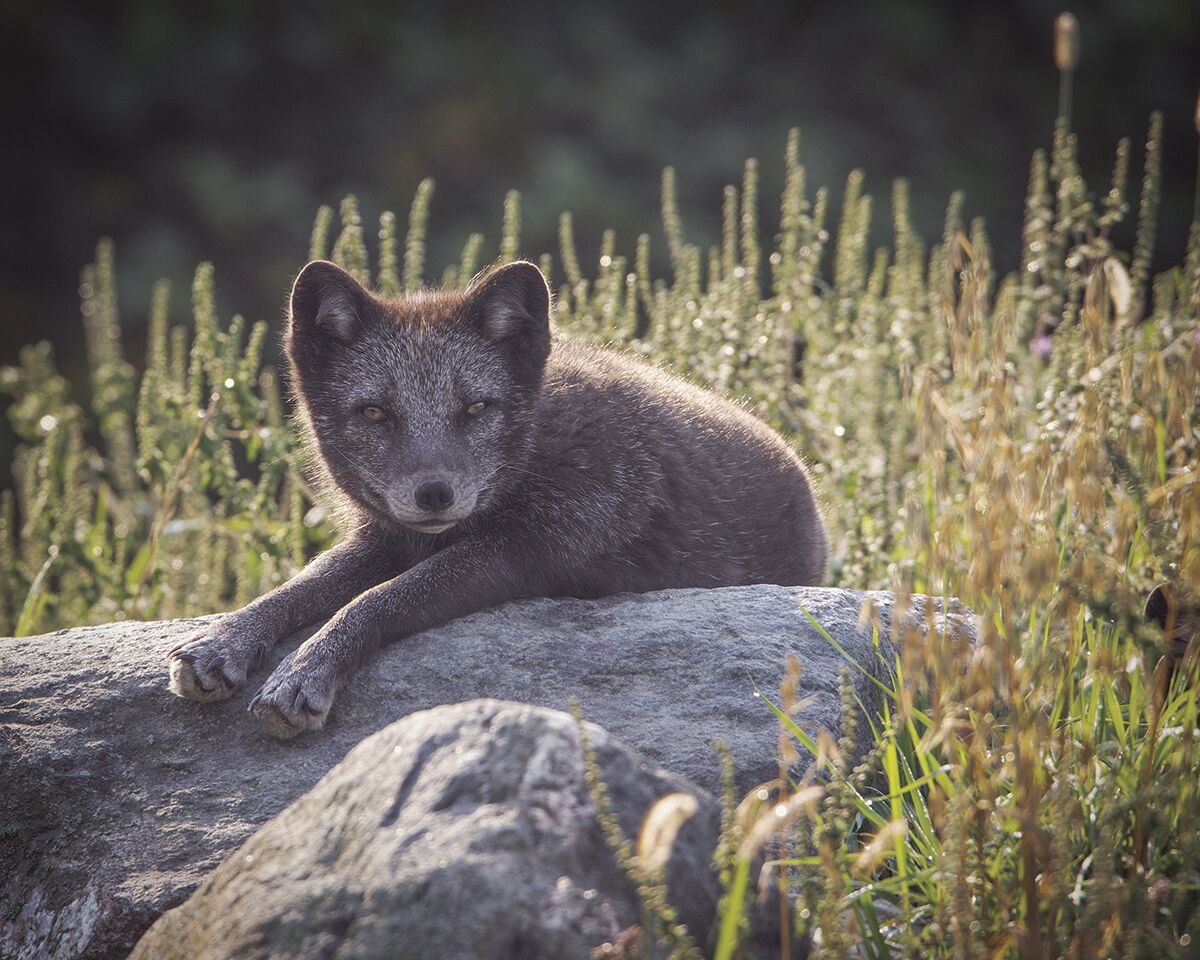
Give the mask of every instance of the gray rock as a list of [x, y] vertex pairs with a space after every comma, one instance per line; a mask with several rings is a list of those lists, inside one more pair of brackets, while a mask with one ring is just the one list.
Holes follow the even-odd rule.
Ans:
[[[326, 729], [285, 744], [266, 739], [244, 710], [257, 685], [294, 643], [279, 649], [258, 678], [224, 704], [204, 705], [178, 699], [167, 693], [165, 654], [196, 622], [120, 623], [0, 642], [0, 917], [0, 957], [65, 959], [121, 957], [159, 914], [182, 901], [217, 864], [262, 824], [311, 787], [363, 738], [405, 715], [441, 704], [491, 697], [560, 709], [577, 696], [587, 717], [661, 766], [711, 789], [719, 784], [719, 764], [710, 744], [720, 738], [731, 745], [742, 790], [775, 776], [778, 730], [774, 717], [754, 692], [775, 693], [789, 653], [803, 665], [798, 722], [809, 731], [838, 728], [840, 654], [810, 625], [802, 606], [869, 672], [882, 671], [868, 632], [857, 627], [862, 594], [829, 589], [758, 586], [620, 596], [594, 601], [532, 600], [469, 617], [391, 646], [343, 692]], [[861, 671], [851, 672], [857, 693], [870, 710], [877, 690]], [[885, 637], [891, 595], [871, 594]]]
[[[246, 960], [336, 956], [341, 960], [474, 960], [582, 958], [642, 920], [639, 903], [597, 824], [575, 721], [566, 713], [489, 699], [417, 712], [365, 740], [309, 792], [262, 828], [206, 879], [191, 898], [159, 918], [137, 945], [130, 960]], [[586, 730], [624, 835], [635, 839], [646, 811], [662, 796], [683, 791], [699, 806], [675, 839], [667, 875], [670, 899], [698, 943], [706, 942], [720, 892], [711, 864], [719, 831], [720, 809], [714, 798], [681, 778], [655, 769], [593, 724]]]

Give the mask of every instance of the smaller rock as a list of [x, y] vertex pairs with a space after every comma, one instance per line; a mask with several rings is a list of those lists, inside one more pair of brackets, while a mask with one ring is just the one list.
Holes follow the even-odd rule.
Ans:
[[[249, 960], [259, 958], [338, 956], [339, 960], [395, 960], [399, 958], [580, 958], [606, 943], [618, 944], [643, 917], [638, 899], [602, 835], [586, 783], [584, 757], [574, 719], [562, 712], [490, 699], [420, 711], [367, 738], [305, 795], [263, 827], [208, 878], [188, 901], [163, 915], [138, 943], [131, 960]], [[698, 944], [707, 942], [720, 890], [711, 863], [719, 832], [720, 810], [715, 798], [682, 778], [657, 769], [595, 725], [586, 726], [615, 814], [632, 842], [649, 807], [668, 793], [683, 792], [695, 799], [696, 810], [678, 831], [666, 870], [670, 900]]]

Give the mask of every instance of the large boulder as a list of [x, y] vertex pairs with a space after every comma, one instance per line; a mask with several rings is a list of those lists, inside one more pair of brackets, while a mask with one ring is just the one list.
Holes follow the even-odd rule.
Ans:
[[869, 595], [886, 638], [892, 597], [828, 589], [760, 586], [619, 596], [595, 601], [537, 600], [507, 605], [405, 640], [388, 649], [344, 690], [325, 730], [286, 744], [267, 739], [244, 710], [257, 685], [294, 643], [277, 650], [260, 675], [226, 703], [202, 706], [167, 693], [165, 653], [193, 629], [196, 621], [126, 622], [0, 642], [0, 943], [0, 957], [61, 959], [122, 957], [157, 916], [183, 900], [216, 865], [261, 825], [306, 791], [366, 736], [415, 711], [486, 696], [560, 709], [576, 696], [586, 716], [660, 766], [711, 789], [719, 784], [719, 764], [710, 744], [719, 738], [731, 746], [742, 790], [775, 776], [778, 728], [773, 715], [755, 693], [776, 691], [789, 653], [803, 664], [797, 722], [808, 730], [837, 731], [840, 707], [839, 672], [846, 660], [810, 622], [805, 610], [868, 672], [851, 671], [859, 699], [872, 710], [878, 694], [868, 675], [883, 672], [870, 630], [859, 623], [861, 602]]
[[[258, 960], [335, 956], [340, 960], [482, 960], [587, 958], [594, 949], [617, 942], [643, 920], [639, 900], [602, 834], [587, 781], [577, 723], [563, 712], [487, 699], [424, 711], [398, 721], [360, 744], [310, 791], [262, 828], [209, 876], [186, 902], [163, 915], [141, 939], [129, 960]], [[667, 868], [669, 898], [694, 939], [706, 943], [720, 891], [711, 864], [721, 822], [718, 802], [686, 780], [655, 768], [590, 723], [586, 731], [612, 806], [626, 836], [634, 838], [653, 802], [669, 794], [688, 794], [697, 807], [675, 838]]]

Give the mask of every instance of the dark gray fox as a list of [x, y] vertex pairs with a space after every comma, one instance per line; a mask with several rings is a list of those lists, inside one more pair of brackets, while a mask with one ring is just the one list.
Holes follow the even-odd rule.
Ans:
[[482, 274], [464, 292], [429, 291], [385, 302], [333, 263], [312, 262], [293, 284], [285, 344], [299, 411], [317, 466], [349, 511], [353, 530], [292, 580], [236, 612], [221, 616], [170, 653], [170, 690], [185, 698], [209, 702], [228, 698], [275, 644], [306, 625], [328, 621], [275, 669], [249, 707], [273, 735], [287, 738], [323, 725], [339, 688], [381, 645], [493, 605], [526, 597], [597, 597], [621, 592], [763, 583], [819, 584], [826, 571], [826, 537], [803, 464], [776, 433], [737, 405], [619, 351], [560, 338], [551, 350], [550, 291], [537, 266], [517, 261]]

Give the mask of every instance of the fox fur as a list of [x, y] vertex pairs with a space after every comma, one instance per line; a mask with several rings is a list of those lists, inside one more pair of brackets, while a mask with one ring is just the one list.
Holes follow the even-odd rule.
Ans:
[[351, 520], [348, 536], [282, 587], [211, 623], [170, 654], [171, 690], [203, 702], [224, 699], [242, 684], [273, 646], [307, 624], [325, 624], [277, 668], [254, 699], [250, 710], [271, 733], [286, 738], [323, 725], [339, 689], [380, 646], [483, 608], [527, 597], [598, 597], [622, 592], [762, 583], [819, 585], [825, 574], [827, 546], [822, 520], [804, 465], [778, 434], [736, 404], [621, 351], [551, 335], [551, 294], [538, 267], [523, 261], [486, 271], [464, 291], [427, 291], [391, 300], [378, 299], [338, 266], [320, 261], [307, 265], [293, 284], [285, 343], [298, 410], [316, 464]]

